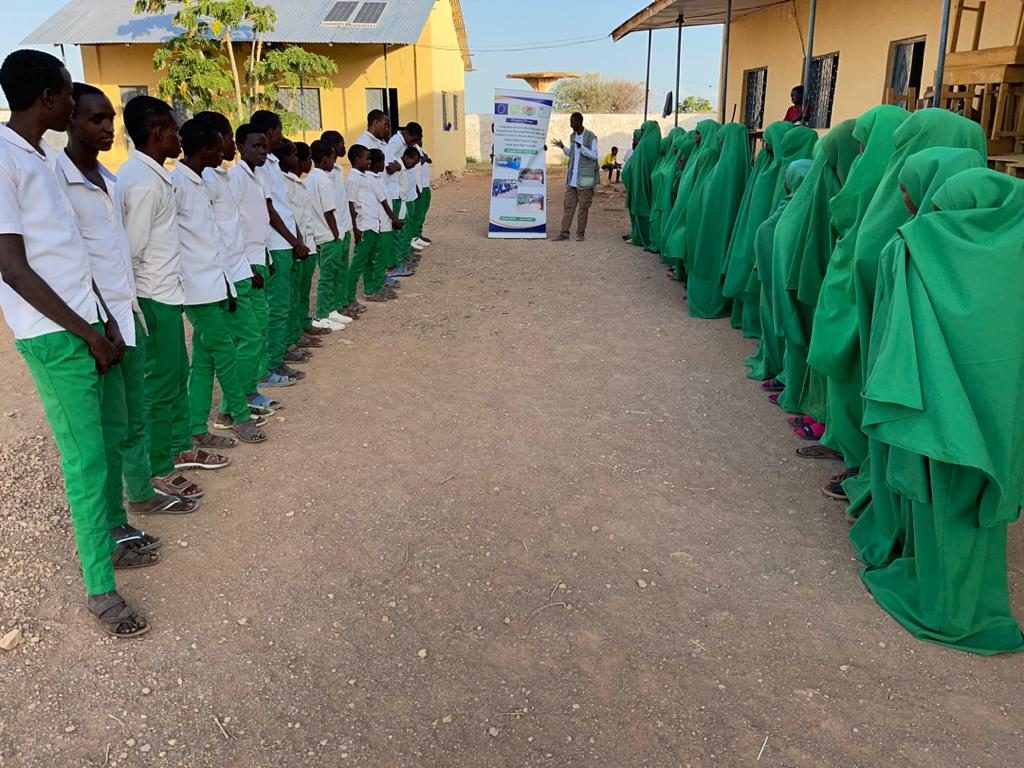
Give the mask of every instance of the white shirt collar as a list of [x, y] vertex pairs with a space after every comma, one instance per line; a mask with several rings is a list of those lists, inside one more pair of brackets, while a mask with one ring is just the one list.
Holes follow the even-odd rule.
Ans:
[[179, 162], [176, 167], [185, 179], [196, 185], [202, 185], [203, 183], [201, 177], [194, 172], [190, 167], [183, 162]]
[[[39, 151], [30, 144], [26, 139], [6, 125], [0, 125], [0, 137], [13, 146], [37, 156], [40, 156]], [[45, 141], [41, 140], [41, 145], [45, 151]]]
[[[60, 151], [57, 155], [56, 162], [57, 166], [61, 171], [69, 184], [82, 184], [92, 189], [100, 190], [97, 186], [91, 182], [64, 151]], [[98, 163], [98, 171], [109, 183], [116, 184], [116, 178], [102, 163]]]
[[158, 163], [151, 157], [137, 150], [132, 150], [132, 156], [137, 158], [144, 164], [157, 173], [159, 177], [169, 185], [173, 184], [168, 171], [164, 166]]

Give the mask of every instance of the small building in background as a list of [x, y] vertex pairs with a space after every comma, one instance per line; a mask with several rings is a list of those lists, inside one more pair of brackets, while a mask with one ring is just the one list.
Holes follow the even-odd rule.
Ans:
[[[297, 96], [295, 110], [309, 126], [290, 138], [312, 142], [325, 129], [338, 129], [350, 142], [366, 129], [366, 112], [377, 107], [390, 113], [395, 127], [414, 120], [424, 126], [425, 146], [434, 161], [434, 174], [465, 168], [464, 100], [465, 72], [472, 67], [460, 0], [402, 0], [339, 2], [332, 0], [262, 0], [277, 12], [275, 30], [263, 36], [266, 43], [296, 44], [333, 60], [339, 68], [330, 90], [305, 85]], [[172, 3], [164, 15], [134, 15], [132, 0], [71, 0], [24, 40], [28, 45], [77, 45], [81, 48], [85, 81], [103, 89], [119, 112], [131, 97], [141, 94], [156, 95], [162, 73], [154, 70], [153, 56], [159, 45], [181, 32], [171, 24], [180, 4]], [[127, 157], [131, 145], [119, 123], [114, 147], [104, 160], [116, 169]], [[249, 47], [244, 38], [237, 48], [239, 66]]]

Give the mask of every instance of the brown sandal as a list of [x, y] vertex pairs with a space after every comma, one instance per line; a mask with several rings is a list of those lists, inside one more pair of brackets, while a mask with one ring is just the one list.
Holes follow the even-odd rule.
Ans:
[[152, 484], [155, 489], [165, 494], [193, 500], [201, 498], [204, 494], [203, 490], [198, 484], [191, 481], [183, 474], [179, 472], [173, 472], [163, 477], [155, 477], [151, 479]]
[[228, 457], [207, 451], [197, 447], [187, 451], [183, 451], [176, 456], [174, 461], [175, 469], [192, 469], [215, 470], [222, 469], [230, 465], [231, 461]]
[[133, 542], [118, 542], [111, 556], [114, 570], [142, 568], [154, 565], [160, 562], [160, 553], [155, 551], [144, 551], [138, 546], [133, 546]]
[[143, 617], [128, 605], [124, 599], [115, 591], [103, 595], [89, 596], [87, 600], [87, 607], [96, 618], [105, 632], [119, 638], [126, 638], [137, 637], [149, 632], [151, 628]]
[[[228, 449], [236, 447], [237, 443], [233, 438], [214, 434], [207, 432], [199, 436], [193, 436], [192, 441], [195, 448]], [[223, 429], [229, 429], [231, 425], [226, 425]], [[218, 420], [225, 415], [221, 414], [218, 418]], [[217, 422], [214, 426], [217, 427]]]

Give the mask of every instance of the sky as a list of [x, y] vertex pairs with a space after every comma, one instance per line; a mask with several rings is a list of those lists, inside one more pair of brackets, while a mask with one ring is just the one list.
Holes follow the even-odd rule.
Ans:
[[[461, 0], [476, 71], [466, 74], [466, 108], [468, 112], [490, 112], [495, 88], [529, 88], [523, 81], [505, 79], [508, 72], [551, 70], [598, 74], [644, 81], [648, 35], [638, 32], [614, 44], [608, 33], [647, 4], [642, 0], [512, 0]], [[721, 40], [721, 27], [684, 29], [681, 95], [702, 95], [717, 103]], [[65, 0], [33, 0], [29, 2], [5, 2], [0, 29], [0, 54], [5, 55], [18, 47], [21, 40], [64, 4]], [[674, 88], [676, 53], [676, 31], [669, 30], [654, 32], [651, 74], [651, 112], [660, 110], [665, 94]], [[76, 80], [82, 76], [81, 58], [77, 48], [69, 45], [65, 50], [68, 67]]]

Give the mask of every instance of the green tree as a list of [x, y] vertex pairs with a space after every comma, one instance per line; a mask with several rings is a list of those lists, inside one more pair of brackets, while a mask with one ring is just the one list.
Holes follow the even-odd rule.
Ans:
[[711, 101], [705, 97], [691, 95], [683, 98], [679, 103], [678, 108], [678, 112], [683, 113], [713, 113], [715, 110]]
[[[277, 100], [280, 87], [296, 88], [306, 80], [323, 89], [331, 89], [331, 82], [327, 76], [337, 71], [336, 64], [330, 58], [307, 51], [300, 46], [265, 44], [264, 35], [274, 29], [277, 13], [269, 6], [258, 5], [254, 0], [185, 0], [173, 19], [173, 24], [182, 29], [182, 33], [163, 44], [154, 55], [154, 64], [158, 70], [167, 71], [157, 87], [162, 98], [177, 100], [190, 110], [214, 109], [233, 115], [238, 122], [244, 120], [246, 113], [261, 108], [280, 109]], [[134, 0], [134, 12], [138, 14], [161, 14], [166, 12], [170, 0]], [[287, 109], [283, 117], [287, 127], [303, 127], [302, 118]], [[244, 71], [239, 70], [240, 58]]]
[[577, 79], [564, 79], [555, 84], [551, 91], [554, 102], [554, 108], [556, 112], [608, 113], [633, 113], [642, 109], [646, 95], [644, 83], [625, 79], [607, 79], [595, 74], [587, 74]]

